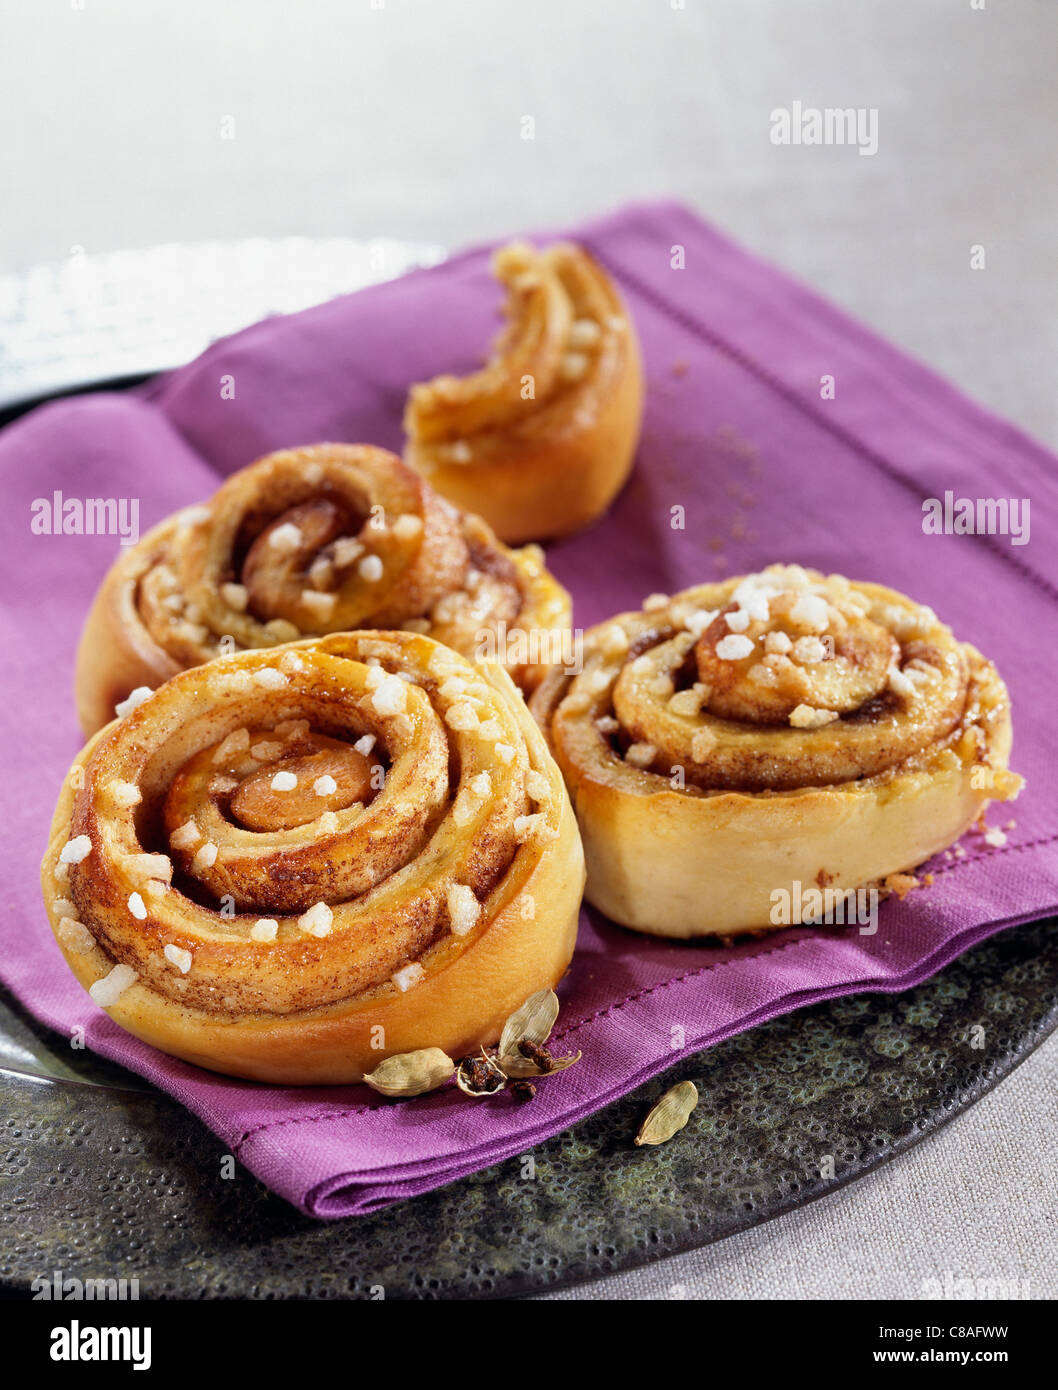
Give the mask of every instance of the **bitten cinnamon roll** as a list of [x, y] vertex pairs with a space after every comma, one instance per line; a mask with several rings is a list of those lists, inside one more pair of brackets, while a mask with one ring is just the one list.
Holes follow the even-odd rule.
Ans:
[[341, 634], [263, 652], [243, 652], [179, 674], [92, 738], [74, 765], [61, 793], [42, 870], [44, 898], [55, 937], [75, 977], [123, 1028], [166, 1052], [214, 1070], [258, 1080], [298, 1084], [353, 1082], [390, 1055], [431, 1047], [457, 1058], [497, 1039], [507, 1016], [533, 992], [556, 984], [572, 956], [583, 880], [582, 848], [561, 776], [509, 675], [496, 663], [473, 664], [425, 636], [394, 631]]
[[[395, 455], [369, 446], [323, 444], [271, 454], [230, 477], [207, 505], [186, 509], [163, 522], [115, 561], [97, 595], [83, 631], [77, 656], [76, 689], [79, 716], [86, 735], [104, 725], [132, 690], [155, 686], [183, 669], [241, 649], [263, 649], [304, 637], [354, 629], [402, 627], [429, 635], [469, 655], [481, 649], [483, 636], [524, 632], [531, 641], [492, 643], [493, 650], [548, 652], [546, 637], [569, 629], [570, 598], [546, 570], [538, 547], [509, 551], [478, 516], [459, 513]], [[516, 681], [530, 690], [545, 667], [517, 659], [509, 668]]]
[[815, 889], [829, 889], [832, 899], [918, 865], [957, 839], [992, 800], [1012, 799], [1022, 780], [1007, 770], [1012, 725], [1007, 691], [994, 666], [968, 644], [959, 642], [930, 609], [882, 586], [776, 564], [761, 573], [646, 600], [642, 612], [622, 614], [586, 633], [583, 673], [549, 676], [530, 700], [570, 789], [585, 844], [588, 899], [616, 922], [642, 931], [669, 936], [725, 935], [788, 924], [775, 910], [777, 892], [817, 909]]
[[563, 243], [541, 251], [521, 242], [498, 251], [493, 263], [496, 276], [507, 290], [506, 325], [485, 368], [463, 378], [445, 374], [411, 389], [405, 415], [406, 459], [424, 474], [438, 491], [461, 507], [480, 513], [503, 540], [513, 543], [562, 536], [591, 522], [608, 507], [628, 477], [638, 440], [643, 406], [643, 381], [639, 349], [631, 319], [608, 275], [583, 248]]

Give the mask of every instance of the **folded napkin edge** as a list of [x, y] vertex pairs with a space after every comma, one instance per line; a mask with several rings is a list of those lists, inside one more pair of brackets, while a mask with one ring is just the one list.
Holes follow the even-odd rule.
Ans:
[[[696, 1036], [684, 1048], [644, 1065], [615, 1082], [601, 1100], [596, 1097], [542, 1123], [539, 1128], [550, 1136], [632, 1090], [676, 1063], [759, 1024], [831, 998], [860, 993], [896, 994], [923, 982], [973, 945], [1011, 927], [1058, 913], [1058, 867], [1048, 862], [1053, 882], [1051, 903], [988, 922], [975, 924], [938, 943], [907, 969], [888, 977], [880, 973], [870, 977], [811, 987], [762, 1001], [750, 1016]], [[268, 1143], [266, 1136], [276, 1129], [303, 1123], [312, 1124], [333, 1122], [337, 1125], [371, 1112], [371, 1107], [358, 1106], [317, 1111], [309, 1115], [288, 1116], [276, 1121], [265, 1121], [242, 1134], [238, 1140], [242, 1160], [253, 1169], [255, 1163], [244, 1151]], [[608, 1019], [615, 1022], [624, 1009], [661, 988], [688, 986], [697, 975], [737, 964], [734, 960], [717, 962], [647, 988], [571, 1025], [554, 1036], [563, 1038], [582, 1027]], [[1058, 840], [1057, 833], [949, 867], [944, 873], [962, 869], [982, 871], [1004, 852], [1039, 854]], [[767, 954], [820, 945], [818, 934], [808, 932], [776, 945]], [[451, 1157], [436, 1159], [441, 1172], [452, 1166]], [[348, 1181], [353, 1181], [358, 1170], [348, 1170]], [[461, 1158], [472, 1163], [470, 1149]], [[491, 1143], [485, 1143], [482, 1151], [491, 1152]], [[517, 1145], [510, 1152], [522, 1151]]]

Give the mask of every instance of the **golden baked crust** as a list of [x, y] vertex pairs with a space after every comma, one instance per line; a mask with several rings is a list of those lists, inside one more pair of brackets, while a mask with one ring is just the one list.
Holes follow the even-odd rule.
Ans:
[[628, 477], [638, 440], [643, 408], [643, 380], [639, 348], [630, 317], [609, 277], [584, 249], [572, 244], [558, 244], [540, 252], [521, 242], [504, 247], [494, 258], [494, 272], [507, 289], [506, 326], [486, 367], [465, 378], [444, 375], [412, 388], [405, 413], [406, 457], [444, 495], [463, 508], [481, 513], [502, 539], [511, 543], [559, 537], [583, 527], [606, 510]]
[[788, 566], [773, 566], [761, 573], [646, 600], [644, 611], [620, 615], [586, 633], [583, 673], [549, 675], [529, 701], [567, 781], [585, 843], [588, 899], [614, 920], [635, 929], [667, 936], [729, 935], [773, 927], [776, 891], [802, 885], [842, 894], [914, 867], [956, 840], [993, 800], [1015, 797], [1022, 781], [1007, 770], [1011, 733], [1009, 697], [996, 669], [968, 644], [958, 642], [932, 612], [891, 589]]
[[57, 941], [75, 975], [122, 1027], [160, 1049], [213, 1070], [260, 1080], [299, 1084], [353, 1082], [389, 1055], [436, 1046], [456, 1058], [496, 1039], [505, 1019], [529, 994], [558, 982], [572, 955], [584, 875], [580, 840], [561, 776], [508, 673], [495, 663], [473, 664], [425, 636], [396, 631], [343, 634], [224, 658], [181, 673], [88, 741], [61, 792], [42, 869], [43, 896]]
[[[409, 627], [473, 656], [485, 635], [511, 630], [560, 635], [570, 626], [570, 598], [546, 570], [538, 547], [508, 551], [480, 517], [459, 513], [395, 455], [369, 446], [323, 444], [271, 454], [229, 478], [208, 504], [183, 510], [159, 525], [114, 562], [94, 600], [77, 653], [76, 696], [82, 727], [88, 735], [113, 718], [115, 705], [140, 686], [154, 687], [179, 671], [240, 649], [262, 649], [310, 635], [365, 628]], [[527, 691], [542, 676], [542, 663], [510, 662], [510, 673]]]

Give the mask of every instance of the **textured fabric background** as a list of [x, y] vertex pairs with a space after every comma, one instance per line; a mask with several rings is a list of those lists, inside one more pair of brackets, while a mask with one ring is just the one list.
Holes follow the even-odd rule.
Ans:
[[[639, 331], [648, 372], [647, 409], [635, 473], [610, 511], [591, 528], [548, 549], [549, 563], [574, 596], [575, 622], [583, 626], [709, 576], [752, 571], [778, 557], [888, 583], [936, 607], [962, 639], [972, 639], [999, 664], [1018, 709], [1016, 755], [1030, 782], [1017, 807], [1017, 833], [999, 850], [970, 835], [963, 860], [935, 861], [932, 888], [883, 905], [877, 931], [794, 929], [732, 948], [655, 940], [620, 931], [586, 909], [574, 962], [559, 991], [565, 1007], [554, 1038], [586, 1056], [519, 1111], [467, 1106], [451, 1088], [400, 1106], [356, 1088], [270, 1089], [209, 1076], [139, 1044], [94, 1006], [65, 969], [43, 921], [35, 870], [58, 785], [72, 752], [68, 686], [75, 636], [113, 544], [111, 538], [29, 534], [31, 499], [51, 493], [142, 497], [143, 525], [153, 525], [178, 501], [209, 496], [218, 478], [270, 449], [321, 439], [363, 439], [399, 445], [399, 414], [408, 382], [476, 362], [496, 310], [486, 251], [470, 251], [437, 267], [291, 317], [270, 319], [221, 342], [138, 397], [104, 394], [46, 405], [0, 434], [0, 472], [10, 506], [0, 518], [0, 580], [10, 600], [0, 628], [22, 676], [23, 702], [0, 711], [8, 790], [21, 813], [8, 838], [15, 869], [0, 973], [27, 1005], [57, 1029], [85, 1026], [89, 1046], [145, 1074], [200, 1115], [269, 1186], [314, 1215], [339, 1218], [417, 1193], [526, 1149], [695, 1050], [802, 1004], [861, 988], [905, 989], [999, 926], [1050, 913], [1058, 903], [1058, 832], [1047, 791], [1056, 757], [1047, 710], [1026, 696], [1040, 678], [1058, 682], [1057, 654], [1023, 640], [1053, 617], [1058, 556], [1044, 545], [1013, 547], [1008, 536], [924, 536], [921, 499], [954, 487], [961, 496], [1030, 495], [1037, 537], [1058, 528], [1058, 480], [1051, 455], [673, 203], [639, 206], [573, 230], [617, 278]], [[820, 397], [821, 373], [834, 374], [836, 398]], [[669, 526], [672, 505], [685, 508], [686, 528]]]

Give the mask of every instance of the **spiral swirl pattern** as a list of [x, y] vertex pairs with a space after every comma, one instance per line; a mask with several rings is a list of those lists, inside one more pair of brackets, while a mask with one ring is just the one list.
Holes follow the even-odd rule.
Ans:
[[[154, 997], [222, 1023], [262, 1017], [281, 1019], [414, 993], [473, 951], [549, 856], [568, 856], [576, 836], [560, 777], [508, 676], [494, 664], [475, 665], [425, 636], [394, 631], [336, 635], [267, 652], [244, 652], [180, 674], [94, 739], [79, 762], [82, 786], [61, 803], [44, 874], [59, 942], [73, 950], [79, 940], [101, 979], [116, 964]], [[567, 888], [555, 887], [561, 934], [574, 919], [579, 892], [575, 871]]]
[[[516, 628], [545, 633], [569, 627], [569, 597], [546, 572], [536, 547], [510, 552], [479, 517], [459, 513], [395, 455], [368, 446], [320, 445], [273, 454], [232, 476], [207, 505], [187, 509], [160, 526], [114, 564], [91, 612], [78, 655], [78, 691], [85, 728], [96, 729], [136, 684], [154, 685], [180, 670], [240, 650], [263, 649], [311, 635], [366, 628], [406, 628], [431, 635], [469, 655], [480, 645], [483, 633]], [[512, 674], [530, 688], [542, 672], [536, 666], [512, 665]]]
[[618, 616], [586, 633], [582, 673], [549, 675], [529, 701], [567, 781], [584, 838], [588, 867], [588, 897], [619, 922], [661, 934], [685, 936], [767, 928], [770, 892], [794, 881], [852, 889], [913, 867], [958, 838], [991, 800], [1016, 796], [1022, 780], [1007, 770], [1011, 716], [1007, 692], [995, 669], [970, 645], [959, 642], [931, 610], [888, 588], [777, 564], [757, 574], [647, 599], [641, 611]]
[[588, 635], [585, 671], [571, 682], [550, 716], [552, 733], [559, 750], [581, 745], [589, 726], [598, 755], [621, 760], [633, 776], [671, 776], [678, 767], [691, 793], [713, 790], [763, 791], [827, 785], [877, 776], [934, 747], [957, 727], [966, 709], [970, 680], [969, 654], [930, 610], [891, 590], [789, 566], [773, 566], [760, 574], [685, 591], [671, 599], [648, 600], [645, 612], [621, 616]]
[[514, 243], [496, 252], [492, 268], [506, 290], [505, 325], [484, 368], [465, 377], [445, 374], [411, 388], [405, 412], [406, 456], [447, 498], [482, 514], [506, 541], [562, 535], [588, 522], [607, 506], [627, 477], [638, 436], [642, 405], [642, 379], [638, 348], [629, 316], [607, 274], [582, 247], [564, 242], [540, 251], [525, 243]]
[[494, 272], [508, 292], [505, 327], [485, 368], [464, 378], [445, 375], [411, 389], [405, 423], [410, 435], [423, 444], [448, 446], [448, 456], [466, 463], [471, 437], [523, 424], [527, 415], [523, 379], [533, 379], [533, 417], [562, 395], [582, 392], [592, 366], [605, 369], [607, 354], [612, 353], [621, 324], [609, 322], [614, 316], [612, 299], [585, 253], [565, 243], [539, 253], [523, 242], [503, 248], [494, 258]]

